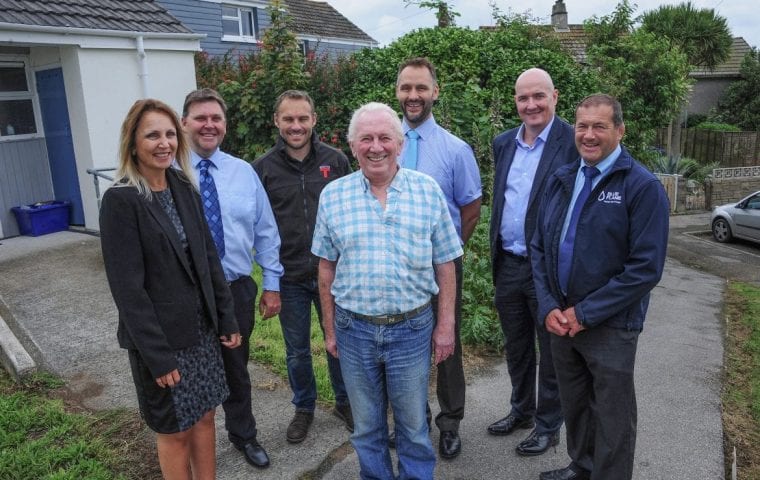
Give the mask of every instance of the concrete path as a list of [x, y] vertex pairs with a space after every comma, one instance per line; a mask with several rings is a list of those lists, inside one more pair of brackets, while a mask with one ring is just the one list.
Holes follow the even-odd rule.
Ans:
[[[648, 319], [640, 339], [636, 371], [639, 414], [635, 480], [698, 479], [723, 479], [723, 460], [719, 394], [722, 361], [721, 302], [724, 281], [719, 277], [697, 271], [669, 259], [663, 280], [654, 291]], [[6, 323], [40, 368], [62, 375], [84, 406], [96, 409], [119, 407], [135, 408], [136, 402], [125, 353], [117, 345], [115, 337], [116, 313], [105, 279], [98, 238], [81, 233], [61, 232], [36, 238], [22, 237], [0, 240], [0, 327]], [[259, 439], [273, 459], [270, 469], [256, 470], [246, 464], [238, 452], [230, 448], [223, 426], [223, 411], [218, 410], [218, 477], [222, 479], [358, 479], [358, 461], [348, 441], [348, 433], [328, 409], [319, 409], [309, 437], [297, 446], [285, 442], [285, 430], [293, 412], [287, 382], [260, 366], [252, 364], [254, 411], [258, 422]], [[523, 436], [493, 437], [486, 434], [485, 426], [506, 414], [510, 389], [506, 366], [500, 358], [469, 378], [466, 417], [462, 424], [463, 454], [453, 461], [440, 461], [436, 470], [436, 479], [536, 479], [540, 471], [564, 466], [568, 463], [564, 441], [545, 455], [535, 458], [518, 458], [513, 449]], [[434, 428], [432, 438], [436, 446], [438, 435]]]

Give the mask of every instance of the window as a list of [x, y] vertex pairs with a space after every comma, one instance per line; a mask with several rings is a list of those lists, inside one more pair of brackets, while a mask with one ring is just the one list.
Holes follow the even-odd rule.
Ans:
[[222, 24], [223, 40], [231, 40], [255, 41], [259, 35], [259, 30], [257, 12], [258, 8], [249, 8], [230, 5], [222, 5]]
[[33, 134], [37, 133], [34, 111], [33, 94], [30, 90], [25, 66], [23, 62], [0, 62], [0, 137]]
[[310, 41], [305, 39], [304, 39], [299, 42], [299, 46], [301, 50], [302, 55], [306, 58], [307, 58], [310, 51]]

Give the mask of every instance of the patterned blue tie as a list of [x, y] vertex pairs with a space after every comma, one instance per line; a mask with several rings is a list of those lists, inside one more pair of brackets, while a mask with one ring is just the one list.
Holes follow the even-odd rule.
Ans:
[[419, 135], [416, 131], [412, 129], [406, 133], [407, 141], [407, 147], [405, 151], [403, 162], [403, 167], [409, 169], [416, 170], [417, 166], [418, 148], [418, 141]]
[[575, 202], [564, 240], [562, 242], [559, 249], [558, 266], [558, 274], [560, 286], [563, 293], [567, 293], [567, 289], [572, 261], [576, 229], [581, 211], [591, 192], [592, 188], [593, 178], [600, 174], [600, 171], [595, 167], [582, 166], [582, 172], [585, 177], [585, 182]]
[[214, 164], [208, 159], [202, 159], [199, 164], [200, 168], [200, 190], [206, 219], [220, 259], [224, 257], [225, 253], [224, 232], [218, 194], [213, 176], [209, 172], [209, 167]]

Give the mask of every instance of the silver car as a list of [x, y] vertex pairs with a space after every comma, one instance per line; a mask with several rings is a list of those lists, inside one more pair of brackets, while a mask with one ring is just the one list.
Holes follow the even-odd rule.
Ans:
[[756, 242], [760, 242], [760, 190], [746, 197], [737, 203], [727, 204], [715, 207], [712, 212], [711, 221], [711, 227], [714, 238], [719, 242], [729, 242], [734, 238], [738, 238]]

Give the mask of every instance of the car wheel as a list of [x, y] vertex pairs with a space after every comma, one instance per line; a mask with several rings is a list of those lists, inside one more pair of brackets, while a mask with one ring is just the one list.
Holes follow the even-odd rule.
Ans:
[[724, 243], [731, 241], [733, 237], [730, 226], [727, 221], [723, 218], [718, 218], [713, 221], [712, 226], [712, 232], [715, 240], [719, 242]]

